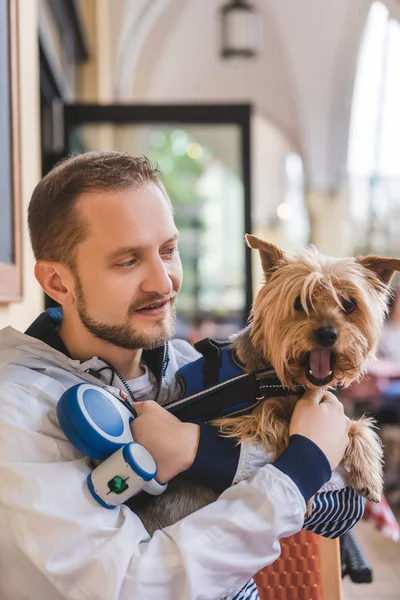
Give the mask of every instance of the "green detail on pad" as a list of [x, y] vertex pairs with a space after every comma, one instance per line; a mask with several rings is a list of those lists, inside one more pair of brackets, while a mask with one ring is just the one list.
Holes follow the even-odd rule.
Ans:
[[126, 482], [129, 477], [125, 479], [124, 479], [118, 475], [113, 477], [108, 483], [108, 485], [110, 491], [106, 494], [114, 493], [118, 495], [119, 495], [126, 491], [129, 487], [129, 486]]

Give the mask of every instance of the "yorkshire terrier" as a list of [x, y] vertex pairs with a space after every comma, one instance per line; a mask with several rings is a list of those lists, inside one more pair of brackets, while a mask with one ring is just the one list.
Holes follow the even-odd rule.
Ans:
[[[259, 371], [272, 365], [280, 381], [287, 390], [295, 392], [299, 388], [313, 388], [346, 387], [365, 374], [367, 361], [372, 359], [385, 317], [390, 296], [389, 284], [394, 272], [400, 270], [400, 259], [372, 256], [338, 259], [322, 255], [313, 247], [305, 249], [297, 256], [291, 257], [274, 245], [248, 234], [245, 239], [250, 247], [259, 251], [265, 280], [255, 299], [248, 327], [234, 336], [231, 341], [235, 353], [248, 372]], [[253, 442], [263, 444], [274, 460], [288, 445], [290, 419], [299, 397], [299, 393], [275, 398], [260, 403], [251, 414], [217, 419], [213, 423], [225, 435], [236, 439], [240, 442]], [[351, 423], [349, 431], [349, 443], [342, 462], [348, 471], [348, 484], [368, 499], [378, 503], [381, 496], [383, 484], [383, 453], [381, 443], [370, 418], [364, 417]], [[164, 495], [149, 498], [145, 493], [133, 498], [127, 503], [140, 516], [149, 532], [167, 526], [216, 499], [216, 493], [191, 483], [179, 476], [172, 481]]]

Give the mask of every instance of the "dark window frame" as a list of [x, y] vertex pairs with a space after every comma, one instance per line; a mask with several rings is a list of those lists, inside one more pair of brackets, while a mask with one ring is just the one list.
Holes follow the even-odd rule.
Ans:
[[0, 110], [4, 111], [0, 118], [3, 134], [3, 144], [0, 148], [0, 161], [3, 168], [1, 175], [3, 182], [0, 210], [4, 228], [0, 234], [4, 236], [6, 240], [8, 259], [0, 262], [0, 304], [7, 304], [21, 300], [22, 296], [21, 234], [21, 226], [20, 222], [21, 212], [20, 158], [19, 141], [19, 120], [18, 59], [18, 41], [17, 0], [0, 0], [0, 38], [5, 45], [0, 53], [0, 87], [3, 91], [4, 102], [0, 101]]
[[[251, 215], [251, 122], [252, 106], [248, 104], [221, 104], [213, 105], [199, 104], [166, 105], [154, 104], [144, 105], [126, 104], [110, 105], [88, 104], [65, 104], [64, 109], [64, 139], [65, 154], [68, 154], [68, 136], [73, 127], [80, 124], [98, 123], [127, 124], [137, 125], [142, 124], [166, 123], [173, 124], [233, 124], [239, 126], [241, 131], [241, 161], [244, 191], [244, 222], [246, 234], [252, 232]], [[252, 265], [251, 251], [246, 245], [245, 254], [245, 274], [246, 318], [250, 313], [253, 297], [252, 286]]]

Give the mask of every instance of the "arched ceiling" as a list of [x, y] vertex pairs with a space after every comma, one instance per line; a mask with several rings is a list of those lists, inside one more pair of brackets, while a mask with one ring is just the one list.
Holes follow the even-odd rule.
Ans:
[[[121, 0], [124, 5], [118, 31], [118, 42], [115, 66], [115, 93], [119, 101], [166, 103], [179, 102], [249, 102], [283, 132], [293, 147], [302, 153], [308, 185], [315, 189], [331, 190], [345, 183], [348, 134], [352, 94], [359, 47], [371, 0], [253, 0], [263, 15], [264, 45], [261, 57], [245, 67], [235, 68], [222, 61], [219, 55], [219, 8], [224, 2], [216, 0]], [[400, 10], [398, 0], [388, 0], [387, 5], [394, 15]]]

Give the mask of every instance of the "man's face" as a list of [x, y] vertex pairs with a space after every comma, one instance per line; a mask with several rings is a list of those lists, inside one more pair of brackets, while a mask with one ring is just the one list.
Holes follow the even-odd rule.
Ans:
[[147, 183], [140, 189], [130, 189], [108, 192], [96, 192], [84, 194], [76, 207], [89, 230], [88, 238], [77, 247], [75, 285], [76, 309], [83, 325], [96, 337], [119, 347], [133, 349], [157, 347], [173, 336], [175, 321], [175, 299], [182, 283], [182, 269], [177, 246], [178, 233], [173, 220], [171, 209], [161, 191], [155, 184]]

